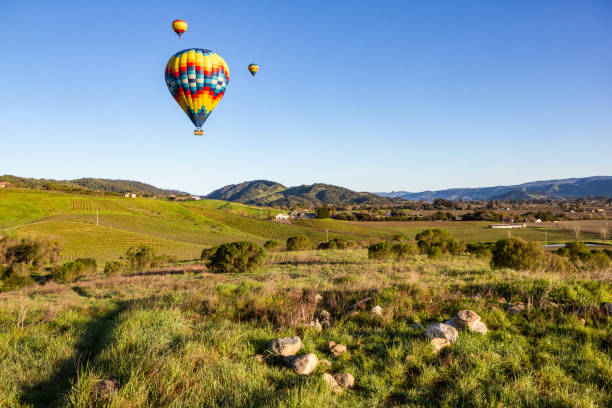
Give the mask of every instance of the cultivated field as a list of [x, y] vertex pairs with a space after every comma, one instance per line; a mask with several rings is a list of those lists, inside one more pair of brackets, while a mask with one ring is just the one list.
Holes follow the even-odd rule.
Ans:
[[[575, 240], [577, 227], [582, 240], [601, 240], [601, 225], [596, 221], [577, 221], [531, 226], [525, 229], [510, 231], [489, 229], [486, 222], [348, 222], [336, 220], [302, 220], [288, 225], [266, 221], [267, 217], [277, 214], [281, 210], [254, 207], [215, 200], [180, 202], [142, 198], [102, 197], [20, 189], [1, 189], [0, 194], [0, 234], [34, 237], [53, 237], [62, 239], [65, 258], [92, 257], [102, 262], [116, 259], [132, 246], [140, 244], [148, 245], [165, 254], [175, 256], [182, 260], [196, 259], [203, 248], [238, 240], [250, 240], [260, 244], [272, 238], [282, 243], [289, 237], [304, 234], [316, 243], [325, 241], [327, 236], [347, 239], [364, 244], [381, 239], [389, 239], [398, 232], [410, 239], [425, 228], [444, 228], [451, 232], [457, 240], [473, 242], [491, 242], [510, 235], [537, 241], [560, 242]], [[72, 210], [72, 200], [92, 201], [92, 210]]]

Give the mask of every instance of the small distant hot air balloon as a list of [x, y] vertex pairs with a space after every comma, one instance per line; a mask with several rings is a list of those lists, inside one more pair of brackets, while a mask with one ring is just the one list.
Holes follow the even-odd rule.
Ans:
[[174, 31], [178, 34], [179, 38], [180, 39], [182, 35], [187, 29], [187, 23], [183, 20], [179, 19], [172, 21], [172, 27]]
[[253, 63], [248, 66], [248, 69], [252, 76], [256, 76], [254, 75], [258, 72], [259, 68], [257, 64], [256, 64]]
[[229, 81], [229, 70], [227, 64], [218, 54], [206, 49], [193, 48], [181, 51], [172, 56], [168, 62], [165, 71], [165, 78], [169, 91], [176, 101], [196, 127], [194, 135], [203, 135], [201, 127], [223, 96]]

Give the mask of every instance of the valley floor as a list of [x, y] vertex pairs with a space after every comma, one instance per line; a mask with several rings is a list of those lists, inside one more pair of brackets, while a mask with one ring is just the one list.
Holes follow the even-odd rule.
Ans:
[[[96, 277], [69, 285], [48, 284], [0, 294], [0, 407], [364, 407], [383, 406], [612, 407], [612, 318], [601, 311], [599, 303], [612, 301], [612, 277], [610, 272], [560, 275], [490, 270], [487, 261], [467, 256], [433, 260], [419, 256], [404, 262], [369, 261], [365, 250], [275, 253], [258, 273], [239, 275], [211, 275], [200, 265], [112, 278]], [[451, 318], [461, 308], [477, 312], [490, 330], [487, 335], [461, 331], [457, 342], [435, 355], [419, 323], [425, 326]], [[306, 352], [331, 361], [330, 368], [320, 364], [311, 376], [299, 376], [266, 350], [272, 339], [300, 335]], [[324, 373], [348, 372], [355, 377], [355, 387], [337, 396], [322, 379]], [[334, 320], [332, 327], [320, 330], [303, 326], [321, 309], [329, 310]], [[382, 317], [373, 316], [368, 308], [350, 315], [351, 304], [368, 297], [383, 308]], [[349, 350], [336, 359], [328, 353], [328, 341], [345, 344]], [[504, 305], [508, 302], [526, 304], [524, 313], [510, 314]], [[323, 296], [319, 304], [314, 301], [316, 294]], [[253, 358], [263, 353], [263, 361]]]

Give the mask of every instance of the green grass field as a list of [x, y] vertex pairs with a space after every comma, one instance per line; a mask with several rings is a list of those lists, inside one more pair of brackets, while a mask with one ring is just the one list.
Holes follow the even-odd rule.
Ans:
[[[403, 262], [369, 261], [365, 250], [274, 253], [262, 270], [244, 275], [222, 275], [180, 270], [107, 278], [98, 275], [70, 285], [48, 284], [0, 294], [0, 406], [16, 408], [61, 407], [399, 407], [610, 407], [612, 403], [612, 318], [599, 313], [598, 304], [612, 299], [611, 273], [584, 273], [569, 275], [491, 270], [485, 260], [464, 256], [432, 260], [419, 256]], [[487, 335], [461, 332], [457, 342], [435, 355], [422, 330], [412, 325], [441, 322], [463, 308], [476, 311], [490, 330]], [[266, 350], [272, 338], [299, 335], [305, 345], [303, 350], [331, 362], [330, 368], [320, 364], [311, 376], [299, 376]], [[337, 396], [323, 381], [323, 373], [348, 372], [355, 377], [356, 387]], [[302, 325], [321, 309], [329, 310], [335, 320], [331, 328], [320, 331]], [[373, 317], [367, 309], [351, 316], [349, 306], [367, 296], [384, 309], [382, 318]], [[526, 313], [513, 315], [506, 311], [499, 298], [527, 304]], [[336, 359], [327, 352], [328, 340], [347, 345], [348, 351]], [[315, 292], [324, 297], [319, 305], [312, 300]], [[263, 363], [254, 359], [255, 354], [264, 354]], [[104, 389], [105, 380], [113, 386]]]
[[[250, 240], [261, 244], [269, 239], [275, 239], [283, 244], [288, 237], [302, 234], [307, 236], [317, 243], [326, 240], [327, 235], [365, 243], [381, 239], [390, 239], [395, 233], [401, 233], [413, 240], [414, 235], [426, 228], [438, 227], [447, 229], [460, 241], [494, 241], [508, 235], [508, 231], [488, 229], [485, 222], [347, 222], [335, 220], [307, 220], [297, 221], [292, 224], [280, 224], [268, 221], [267, 217], [277, 214], [279, 210], [255, 207], [215, 200], [180, 202], [144, 198], [102, 197], [20, 189], [1, 189], [0, 194], [0, 233], [22, 236], [41, 237], [49, 236], [62, 238], [66, 258], [93, 257], [100, 261], [109, 261], [117, 258], [133, 245], [145, 244], [153, 247], [161, 253], [176, 256], [184, 260], [193, 259], [203, 248], [226, 242], [241, 240]], [[574, 239], [573, 231], [552, 227], [529, 228], [511, 231], [512, 235], [538, 241], [561, 242]], [[71, 200], [92, 200], [92, 210], [72, 210]], [[598, 233], [586, 231], [582, 234], [582, 239], [598, 239]]]

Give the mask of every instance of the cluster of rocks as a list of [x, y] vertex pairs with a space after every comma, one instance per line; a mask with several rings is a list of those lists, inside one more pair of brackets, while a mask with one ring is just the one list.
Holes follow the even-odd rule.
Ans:
[[437, 353], [445, 347], [447, 347], [458, 340], [459, 334], [458, 330], [465, 330], [475, 332], [483, 335], [487, 334], [488, 330], [484, 322], [481, 321], [481, 317], [473, 311], [469, 310], [460, 310], [450, 319], [442, 323], [433, 324], [428, 326], [425, 332], [430, 341], [435, 353]]
[[325, 310], [321, 310], [315, 317], [314, 319], [306, 323], [305, 322], [305, 326], [314, 328], [318, 330], [322, 330], [324, 328], [328, 328], [332, 326], [333, 320], [330, 313]]
[[[314, 372], [319, 364], [329, 368], [333, 365], [327, 360], [319, 360], [317, 356], [312, 353], [296, 355], [302, 349], [303, 344], [299, 336], [284, 338], [278, 338], [272, 341], [269, 346], [269, 353], [283, 358], [284, 363], [291, 367], [296, 374], [308, 376]], [[339, 373], [332, 375], [326, 372], [323, 376], [324, 380], [334, 392], [341, 394], [344, 389], [352, 388], [355, 382], [354, 377], [348, 373]], [[347, 347], [341, 344], [337, 344], [332, 341], [328, 343], [329, 352], [334, 357], [338, 357], [347, 351]], [[263, 356], [257, 355], [253, 357], [258, 361], [263, 362]]]

